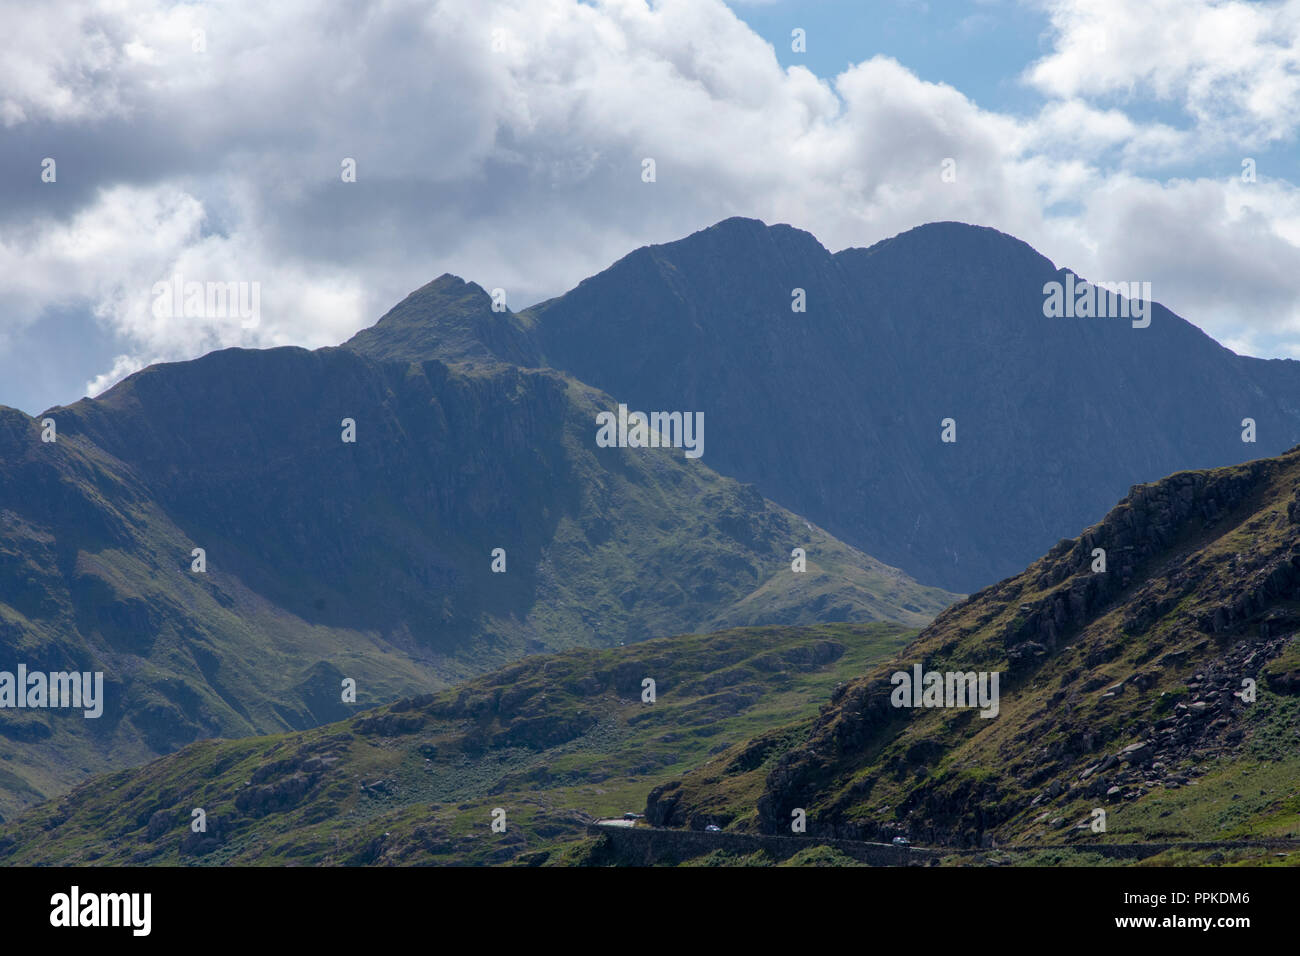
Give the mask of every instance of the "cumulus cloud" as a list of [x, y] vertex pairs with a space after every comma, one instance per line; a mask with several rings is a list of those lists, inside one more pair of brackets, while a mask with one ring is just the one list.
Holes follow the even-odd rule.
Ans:
[[1193, 119], [1206, 145], [1225, 139], [1250, 147], [1293, 136], [1300, 121], [1300, 1], [1257, 3], [1244, 0], [1149, 0], [1138, 5], [1122, 0], [1049, 0], [1047, 4], [1055, 34], [1054, 49], [1027, 71], [1030, 82], [1055, 98], [1107, 95], [1131, 99], [1147, 96], [1178, 105]]
[[[302, 2], [177, 5], [151, 0], [71, 1], [55, 11], [36, 6], [7, 18], [17, 26], [0, 46], [0, 268], [0, 362], [6, 332], [77, 303], [113, 333], [116, 347], [86, 374], [91, 394], [151, 360], [186, 358], [225, 345], [336, 344], [409, 291], [445, 270], [506, 291], [514, 309], [562, 291], [641, 244], [671, 240], [733, 214], [808, 228], [830, 248], [864, 245], [927, 221], [956, 218], [1009, 231], [1088, 276], [1153, 280], [1158, 299], [1222, 338], [1282, 355], [1300, 333], [1300, 200], [1291, 184], [1269, 176], [1163, 179], [1159, 168], [1235, 135], [1263, 143], [1293, 128], [1298, 97], [1275, 103], [1291, 86], [1295, 7], [1197, 3], [1192, 25], [1150, 34], [1191, 50], [1128, 50], [1132, 4], [1052, 3], [1053, 48], [1024, 75], [1045, 100], [1031, 115], [1006, 115], [982, 108], [952, 86], [924, 81], [892, 58], [876, 56], [829, 78], [779, 64], [773, 49], [718, 0], [609, 0], [592, 6], [572, 0], [396, 0], [320, 8]], [[260, 323], [156, 316], [153, 284], [179, 274], [198, 281], [257, 281], [262, 291]], [[1177, 124], [1136, 117], [1126, 98], [1176, 99], [1195, 121]], [[58, 182], [40, 183], [40, 159], [58, 160]], [[343, 160], [356, 160], [357, 182], [340, 179]], [[656, 161], [656, 183], [640, 179], [645, 158]], [[1233, 37], [1233, 50], [1215, 47], [1214, 32]], [[955, 182], [939, 177], [947, 159], [956, 162]], [[1098, 32], [1112, 56], [1096, 57]]]

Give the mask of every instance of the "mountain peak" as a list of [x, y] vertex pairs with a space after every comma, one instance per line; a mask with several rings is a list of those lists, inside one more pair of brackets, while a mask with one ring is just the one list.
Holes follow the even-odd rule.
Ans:
[[442, 275], [414, 291], [410, 296], [415, 296], [427, 294], [466, 294], [487, 296], [486, 292], [476, 283], [468, 281], [452, 273], [443, 273]]
[[380, 318], [376, 325], [397, 324], [410, 317], [412, 305], [430, 308], [445, 308], [452, 305], [461, 305], [473, 308], [479, 306], [490, 310], [491, 299], [487, 292], [476, 283], [467, 281], [451, 273], [445, 273], [413, 291]]
[[699, 232], [738, 230], [744, 229], [754, 231], [767, 229], [771, 227], [762, 220], [753, 217], [733, 216], [721, 220]]
[[809, 250], [815, 250], [824, 256], [829, 254], [813, 234], [786, 223], [769, 224], [759, 219], [739, 216], [732, 216], [674, 242], [659, 245], [650, 248], [688, 248], [701, 240], [711, 240], [729, 242], [749, 242], [772, 243], [784, 247], [804, 247]]
[[435, 356], [445, 360], [494, 364], [502, 360], [522, 365], [536, 365], [536, 356], [519, 321], [508, 311], [494, 311], [492, 298], [481, 286], [450, 273], [444, 274], [412, 292], [380, 318], [375, 325], [356, 334], [343, 346], [380, 360], [419, 360]]
[[1055, 271], [1055, 265], [1025, 241], [992, 227], [948, 220], [925, 223], [866, 247], [848, 247], [835, 255], [842, 261], [852, 262], [858, 257], [884, 253], [889, 255], [961, 257], [972, 260], [994, 258], [1006, 262], [1014, 262], [1024, 268]]

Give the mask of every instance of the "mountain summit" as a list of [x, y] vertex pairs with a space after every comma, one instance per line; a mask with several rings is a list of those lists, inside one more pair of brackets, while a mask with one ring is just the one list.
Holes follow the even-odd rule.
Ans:
[[[402, 319], [424, 330], [393, 352], [412, 360], [491, 353], [509, 363], [530, 355], [639, 408], [688, 408], [703, 411], [709, 423], [708, 463], [923, 581], [959, 591], [975, 590], [1016, 572], [1050, 546], [1095, 521], [1131, 484], [1185, 469], [1229, 464], [1278, 453], [1300, 441], [1300, 362], [1239, 357], [1158, 303], [1151, 303], [1147, 328], [1123, 318], [1045, 316], [1046, 284], [1075, 289], [1077, 279], [1019, 240], [989, 228], [948, 222], [926, 224], [872, 246], [829, 253], [809, 232], [733, 217], [676, 242], [638, 249], [566, 293], [510, 317], [479, 318], [472, 337], [440, 299], [410, 300]], [[1243, 441], [1244, 419], [1253, 420], [1252, 442]], [[1139, 283], [1141, 275], [1092, 278]], [[377, 349], [364, 332], [352, 346]]]
[[409, 360], [413, 357], [437, 357], [447, 360], [498, 361], [531, 366], [539, 364], [535, 347], [512, 314], [493, 310], [491, 296], [479, 286], [450, 274], [445, 274], [409, 295], [387, 313], [373, 326], [358, 333], [344, 346], [378, 360]]

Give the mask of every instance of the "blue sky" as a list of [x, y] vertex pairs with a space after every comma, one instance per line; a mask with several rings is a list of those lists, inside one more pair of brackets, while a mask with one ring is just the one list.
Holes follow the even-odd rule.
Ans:
[[[1028, 116], [1043, 108], [1048, 98], [1023, 81], [1023, 74], [1030, 64], [1052, 52], [1054, 33], [1045, 3], [1008, 0], [914, 2], [910, 0], [879, 0], [865, 3], [848, 0], [778, 0], [774, 2], [729, 2], [731, 9], [771, 45], [783, 67], [803, 65], [821, 77], [832, 78], [853, 64], [878, 55], [894, 58], [922, 79], [955, 87], [981, 107], [1003, 113]], [[1186, 129], [1192, 119], [1179, 101], [1121, 92], [1098, 98], [1097, 102], [1119, 108], [1135, 118]], [[1225, 147], [1212, 156], [1179, 159], [1160, 165], [1166, 177], [1237, 176], [1240, 171], [1240, 151]], [[1251, 151], [1258, 165], [1293, 180], [1300, 174], [1300, 149], [1293, 138]], [[792, 52], [790, 36], [795, 26], [806, 32], [806, 52]], [[1276, 5], [1259, 3], [1264, 10]]]
[[[833, 77], [851, 65], [877, 55], [892, 56], [923, 79], [953, 85], [984, 107], [1008, 111], [1033, 108], [1043, 101], [1020, 83], [1017, 76], [1024, 66], [1046, 52], [1043, 36], [1050, 24], [1042, 9], [1009, 3], [934, 2], [920, 3], [898, 0], [868, 3], [845, 0], [786, 1], [769, 3], [730, 3], [731, 9], [774, 47], [782, 66], [804, 65], [822, 77]], [[791, 30], [801, 26], [808, 36], [807, 50], [803, 54], [791, 52]]]

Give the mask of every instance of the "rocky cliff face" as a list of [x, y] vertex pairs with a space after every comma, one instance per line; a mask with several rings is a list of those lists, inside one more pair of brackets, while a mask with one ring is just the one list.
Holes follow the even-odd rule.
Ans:
[[[1108, 808], [1121, 819], [1142, 820], [1147, 806], [1166, 806], [1178, 789], [1202, 784], [1208, 801], [1216, 779], [1285, 770], [1300, 723], [1293, 678], [1300, 650], [1300, 454], [1300, 448], [1280, 457], [1212, 471], [1179, 474], [1135, 489], [1101, 521], [1075, 539], [1063, 541], [1027, 570], [948, 609], [897, 659], [838, 689], [817, 719], [721, 756], [718, 769], [700, 772], [651, 793], [646, 815], [668, 826], [691, 826], [706, 818], [773, 833], [787, 832], [792, 808], [807, 809], [810, 833], [875, 840], [904, 833], [916, 840], [958, 846], [1003, 842], [1098, 838], [1089, 828], [1092, 810]], [[1001, 711], [993, 720], [959, 708], [911, 709], [893, 707], [891, 674], [918, 662], [927, 670], [1001, 672]], [[1212, 839], [1210, 823], [1181, 817], [1160, 825], [1187, 839]], [[755, 793], [753, 804], [722, 802], [724, 792]], [[1105, 549], [1106, 569], [1097, 571], [1097, 549]], [[745, 777], [763, 781], [746, 792]], [[1276, 836], [1276, 822], [1260, 830]]]

